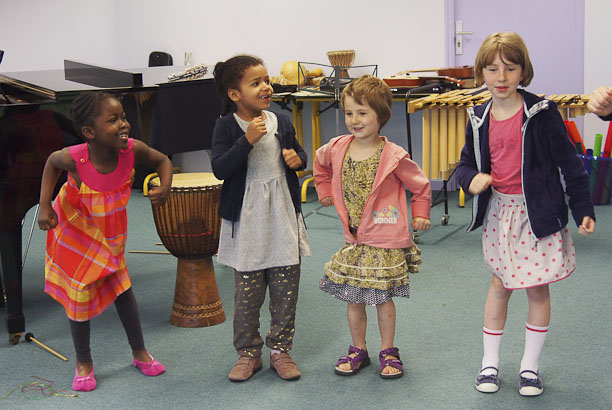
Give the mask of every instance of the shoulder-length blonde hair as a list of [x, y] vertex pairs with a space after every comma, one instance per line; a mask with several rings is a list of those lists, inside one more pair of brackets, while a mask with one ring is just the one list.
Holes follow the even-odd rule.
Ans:
[[520, 65], [522, 70], [522, 77], [520, 85], [524, 87], [528, 86], [533, 78], [534, 72], [527, 48], [523, 40], [517, 33], [511, 32], [491, 33], [484, 41], [479, 50], [477, 55], [474, 69], [476, 84], [479, 86], [484, 83], [483, 71], [485, 67], [492, 63], [498, 53], [502, 61]]

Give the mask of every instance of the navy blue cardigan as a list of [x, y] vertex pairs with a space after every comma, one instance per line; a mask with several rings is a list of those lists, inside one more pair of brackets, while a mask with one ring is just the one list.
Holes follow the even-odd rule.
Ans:
[[[212, 169], [216, 178], [224, 181], [221, 194], [221, 200], [219, 208], [219, 214], [222, 218], [232, 221], [239, 221], [244, 194], [247, 171], [248, 155], [253, 147], [246, 138], [245, 134], [231, 112], [217, 120], [213, 133], [212, 148]], [[279, 139], [281, 149], [294, 149], [302, 162], [301, 170], [307, 166], [307, 155], [295, 137], [295, 130], [289, 118], [283, 114], [274, 112], [278, 119], [278, 128], [275, 136]], [[295, 171], [285, 164], [286, 180], [296, 212], [301, 212], [300, 191], [299, 181]]]
[[[565, 193], [569, 195], [569, 206], [576, 224], [580, 225], [584, 216], [589, 216], [595, 220], [594, 211], [589, 186], [588, 176], [582, 162], [568, 136], [566, 128], [554, 102], [544, 99], [519, 88], [524, 100], [522, 158], [522, 183], [530, 226], [535, 237], [541, 238], [557, 232], [568, 224], [568, 207], [565, 200]], [[467, 193], [471, 181], [478, 172], [491, 173], [489, 146], [489, 125], [491, 100], [485, 104], [468, 109], [470, 120], [466, 132], [466, 142], [461, 154], [461, 159], [455, 174], [461, 187]], [[472, 222], [468, 228], [468, 232], [482, 225], [491, 193], [491, 188], [474, 197]], [[562, 185], [559, 169], [563, 175], [566, 186], [565, 192]], [[479, 142], [476, 149], [479, 154], [475, 154], [475, 141]]]

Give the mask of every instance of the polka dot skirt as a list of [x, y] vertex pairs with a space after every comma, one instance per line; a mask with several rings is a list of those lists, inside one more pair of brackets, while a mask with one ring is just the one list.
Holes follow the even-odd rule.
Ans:
[[493, 190], [488, 211], [483, 228], [482, 240], [484, 259], [489, 270], [500, 279], [506, 289], [518, 289], [532, 287], [554, 282], [563, 279], [571, 274], [575, 268], [575, 254], [573, 241], [567, 228], [544, 238], [535, 239], [528, 222], [526, 206], [523, 195], [503, 194]]

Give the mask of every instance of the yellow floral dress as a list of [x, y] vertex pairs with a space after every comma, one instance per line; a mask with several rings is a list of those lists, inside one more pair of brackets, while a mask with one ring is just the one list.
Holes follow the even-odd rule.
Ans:
[[[329, 262], [325, 263], [325, 273], [319, 285], [322, 290], [343, 301], [373, 305], [386, 303], [393, 297], [409, 297], [409, 272], [416, 273], [421, 262], [421, 251], [413, 243], [410, 248], [391, 249], [374, 247], [364, 244], [347, 244], [334, 254]], [[347, 152], [343, 160], [342, 173], [342, 185], [343, 197], [349, 216], [350, 231], [355, 235], [366, 202], [370, 193], [378, 168], [384, 144], [382, 141], [377, 153], [362, 161], [354, 161]]]

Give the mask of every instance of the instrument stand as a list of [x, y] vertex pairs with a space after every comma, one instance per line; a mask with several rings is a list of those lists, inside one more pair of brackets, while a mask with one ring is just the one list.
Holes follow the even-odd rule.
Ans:
[[[340, 100], [342, 89], [355, 79], [349, 75], [349, 69], [365, 69], [370, 76], [377, 77], [378, 65], [366, 65], [345, 67], [341, 66], [335, 66], [317, 63], [307, 62], [298, 62], [298, 91], [310, 92], [334, 97], [333, 100], [327, 108], [319, 111], [319, 115], [333, 106], [335, 110], [335, 126], [336, 136], [340, 135]], [[308, 71], [304, 65], [306, 64], [331, 68], [332, 70], [329, 76], [322, 81], [321, 85], [326, 79], [327, 89], [322, 89], [322, 85], [317, 86], [306, 85], [300, 86], [299, 84], [305, 83]]]
[[[34, 228], [37, 222], [37, 220], [39, 209], [39, 205], [38, 203], [35, 207], [35, 212], [33, 218], [32, 223], [24, 252], [22, 262], [22, 268], [24, 267], [26, 260], [33, 233]], [[25, 221], [25, 217], [22, 221], [22, 228], [23, 226]]]
[[431, 84], [409, 89], [406, 94], [405, 99], [406, 127], [407, 125], [407, 140], [408, 152], [411, 158], [413, 157], [412, 150], [411, 132], [410, 121], [410, 116], [408, 110], [408, 106], [409, 100], [412, 94], [419, 92], [435, 92], [442, 93], [442, 84], [438, 83]]
[[[0, 82], [0, 95], [1, 93], [3, 97], [7, 104], [12, 104], [12, 102], [5, 93], [2, 87]], [[3, 59], [4, 51], [2, 50], [0, 50], [0, 64], [2, 60]]]
[[328, 217], [328, 218], [339, 219], [337, 220], [341, 219], [337, 216], [331, 215], [317, 212], [320, 210], [325, 206], [322, 205], [320, 205], [318, 206], [310, 211], [310, 212], [303, 216], [304, 219], [314, 214], [315, 214]]
[[[443, 86], [439, 82], [409, 89], [406, 94], [405, 99], [406, 126], [407, 128], [407, 138], [408, 152], [411, 158], [413, 158], [412, 151], [412, 144], [410, 120], [410, 115], [408, 109], [408, 105], [411, 95], [418, 92], [435, 92], [442, 93]], [[442, 218], [442, 224], [447, 226], [450, 216], [448, 212], [447, 180], [443, 180], [443, 195], [445, 212]], [[413, 232], [413, 240], [415, 243], [419, 243], [420, 239], [419, 231], [415, 230]], [[433, 207], [439, 203], [435, 202], [440, 193], [440, 191], [430, 206]]]
[[[333, 75], [334, 73], [334, 98], [335, 114], [336, 136], [340, 135], [340, 129], [339, 125], [340, 121], [340, 98], [341, 94], [340, 89], [340, 79], [341, 67], [337, 66], [334, 66]], [[348, 72], [345, 73], [348, 75]]]
[[7, 104], [13, 104], [13, 103], [6, 94], [2, 88], [1, 83], [0, 85], [0, 93]]

